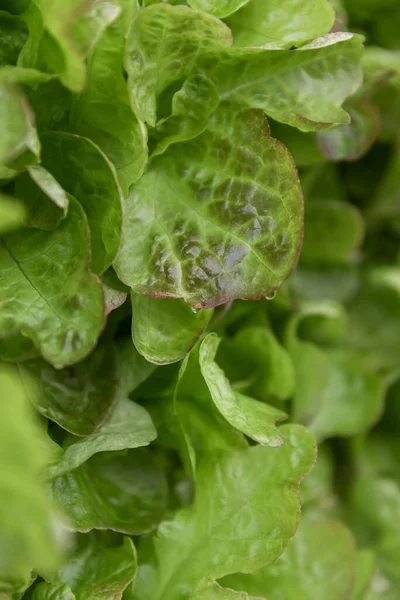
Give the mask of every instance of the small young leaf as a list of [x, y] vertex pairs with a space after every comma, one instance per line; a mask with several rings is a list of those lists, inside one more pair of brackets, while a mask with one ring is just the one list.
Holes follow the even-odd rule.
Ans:
[[209, 323], [213, 313], [213, 309], [205, 309], [195, 313], [182, 299], [159, 299], [132, 293], [131, 297], [132, 303], [132, 337], [137, 350], [150, 362], [156, 364], [169, 364], [183, 359], [191, 350]]

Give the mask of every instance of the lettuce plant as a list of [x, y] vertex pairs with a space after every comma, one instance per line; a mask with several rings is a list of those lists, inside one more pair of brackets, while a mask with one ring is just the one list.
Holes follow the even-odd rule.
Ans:
[[400, 11], [395, 0], [0, 0], [0, 396], [0, 599], [11, 600], [395, 600], [400, 596], [400, 530], [399, 396], [400, 308], [399, 199], [400, 179]]

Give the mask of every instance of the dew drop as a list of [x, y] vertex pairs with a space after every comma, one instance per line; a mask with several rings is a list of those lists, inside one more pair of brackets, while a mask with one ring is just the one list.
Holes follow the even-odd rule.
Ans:
[[274, 291], [270, 293], [265, 296], [265, 299], [268, 300], [273, 300], [276, 296], [277, 292], [275, 291]]
[[195, 314], [199, 313], [201, 309], [200, 308], [192, 307], [191, 308], [193, 313]]

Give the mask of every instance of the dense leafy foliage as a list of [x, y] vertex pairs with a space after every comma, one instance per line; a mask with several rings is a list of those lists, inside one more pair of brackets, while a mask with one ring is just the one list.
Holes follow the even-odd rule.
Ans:
[[398, 0], [0, 0], [0, 548], [0, 600], [397, 600], [400, 596], [400, 382], [400, 57]]

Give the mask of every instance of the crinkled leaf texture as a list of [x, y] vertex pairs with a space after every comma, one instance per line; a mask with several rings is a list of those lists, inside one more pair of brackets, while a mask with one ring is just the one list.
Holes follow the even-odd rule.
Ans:
[[[242, 107], [260, 108], [275, 119], [306, 131], [331, 128], [350, 121], [349, 115], [342, 107], [343, 102], [356, 91], [362, 81], [361, 59], [362, 49], [362, 37], [349, 33], [329, 33], [296, 50], [257, 47], [243, 48], [232, 45], [231, 32], [222, 22], [206, 14], [191, 10], [186, 7], [155, 4], [142, 10], [132, 26], [127, 40], [126, 63], [131, 104], [139, 118], [154, 127], [159, 119], [168, 115], [171, 96], [181, 88], [187, 78], [202, 74], [214, 85], [221, 100], [238, 103]], [[250, 11], [251, 3], [243, 9]]]
[[207, 130], [193, 141], [172, 146], [166, 153], [154, 159], [140, 181], [132, 187], [126, 200], [121, 248], [114, 263], [118, 277], [136, 292], [152, 296], [182, 298], [194, 307], [212, 307], [238, 298], [249, 299], [264, 297], [280, 286], [296, 264], [301, 245], [303, 208], [301, 191], [295, 166], [285, 147], [271, 137], [263, 114], [259, 111], [245, 110], [226, 104], [212, 115]]
[[239, 452], [210, 457], [198, 471], [196, 499], [194, 505], [177, 513], [174, 520], [162, 523], [154, 540], [155, 564], [144, 564], [140, 569], [137, 587], [135, 593], [138, 600], [174, 600], [185, 595], [190, 597], [213, 580], [238, 571], [252, 572], [268, 564], [281, 554], [296, 530], [300, 509], [297, 486], [315, 461], [315, 447], [313, 438], [303, 427], [291, 425], [281, 428], [287, 441], [279, 448], [256, 446]]
[[104, 303], [101, 285], [98, 279], [89, 272], [89, 231], [84, 213], [77, 201], [70, 197], [70, 207], [68, 215], [54, 232], [47, 232], [35, 229], [26, 229], [7, 235], [1, 240], [0, 253], [0, 336], [4, 338], [21, 333], [33, 340], [46, 360], [58, 368], [81, 360], [92, 350], [102, 329], [104, 320]]
[[165, 4], [157, 4], [143, 9], [133, 23], [128, 35], [126, 49], [126, 65], [131, 104], [138, 118], [152, 126], [157, 123], [157, 99], [160, 93], [172, 83], [188, 75], [199, 55], [213, 50], [217, 52], [232, 43], [232, 37], [229, 29], [222, 21], [203, 13], [192, 10], [185, 6], [172, 6]]

